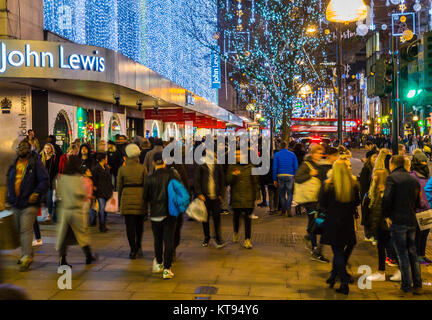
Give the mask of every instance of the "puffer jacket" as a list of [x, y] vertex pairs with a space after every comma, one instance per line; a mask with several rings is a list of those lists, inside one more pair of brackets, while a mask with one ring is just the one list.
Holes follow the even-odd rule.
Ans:
[[121, 214], [128, 215], [132, 215], [147, 214], [147, 207], [145, 204], [143, 195], [144, 189], [144, 183], [147, 178], [147, 169], [139, 163], [139, 157], [136, 158], [127, 158], [125, 165], [119, 168], [117, 179], [117, 188], [119, 197], [120, 209]]
[[170, 215], [174, 216], [178, 216], [185, 212], [190, 202], [190, 198], [189, 193], [186, 188], [181, 182], [176, 179], [171, 179], [168, 185], [169, 207], [169, 211]]
[[415, 171], [413, 171], [409, 174], [413, 177], [419, 182], [421, 190], [421, 197], [420, 204], [419, 208], [416, 209], [416, 212], [422, 212], [431, 209], [431, 208], [428, 201], [427, 195], [425, 191], [425, 188], [428, 182], [428, 178], [425, 177], [419, 173]]
[[[228, 165], [227, 177], [226, 180], [227, 184], [231, 186], [230, 191], [230, 204], [232, 209], [241, 208], [255, 208], [255, 201], [259, 199], [259, 177], [256, 175], [252, 175], [252, 171], [251, 171], [254, 166], [250, 164], [243, 165], [239, 164]], [[241, 171], [239, 175], [233, 175], [233, 171], [237, 169]]]

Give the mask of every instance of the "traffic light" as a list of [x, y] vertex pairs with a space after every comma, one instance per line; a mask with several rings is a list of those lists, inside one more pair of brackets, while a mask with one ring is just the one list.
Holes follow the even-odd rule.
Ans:
[[423, 91], [420, 82], [420, 75], [418, 71], [418, 57], [419, 51], [420, 41], [415, 38], [412, 41], [401, 44], [399, 51], [400, 55], [400, 71], [399, 75], [400, 85], [400, 98], [408, 104], [413, 103], [419, 103]]
[[419, 71], [420, 71], [424, 89], [432, 89], [432, 31], [423, 33], [422, 37], [419, 55]]
[[392, 74], [392, 64], [389, 58], [381, 58], [376, 61], [375, 65], [371, 68], [374, 75], [374, 94], [381, 97], [391, 92], [391, 88], [392, 80], [391, 78]]

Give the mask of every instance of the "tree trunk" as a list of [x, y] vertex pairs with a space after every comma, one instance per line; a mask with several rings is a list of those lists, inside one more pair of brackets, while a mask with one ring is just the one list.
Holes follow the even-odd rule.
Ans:
[[282, 138], [286, 143], [290, 143], [289, 142], [291, 127], [292, 126], [288, 125], [288, 122], [291, 118], [292, 111], [293, 110], [284, 108], [283, 112], [282, 125]]

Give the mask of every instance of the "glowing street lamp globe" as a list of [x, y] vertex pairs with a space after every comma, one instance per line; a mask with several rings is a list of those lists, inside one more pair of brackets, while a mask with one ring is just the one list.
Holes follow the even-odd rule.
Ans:
[[326, 20], [333, 22], [346, 23], [353, 22], [366, 19], [367, 15], [367, 8], [363, 1], [364, 0], [331, 0], [327, 7], [326, 12]]

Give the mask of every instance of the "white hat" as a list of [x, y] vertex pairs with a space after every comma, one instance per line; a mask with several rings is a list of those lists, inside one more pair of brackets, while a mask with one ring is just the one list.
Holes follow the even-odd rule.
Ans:
[[139, 157], [140, 153], [141, 153], [140, 149], [137, 145], [132, 143], [133, 144], [128, 144], [125, 149], [126, 154], [128, 158], [132, 158]]

